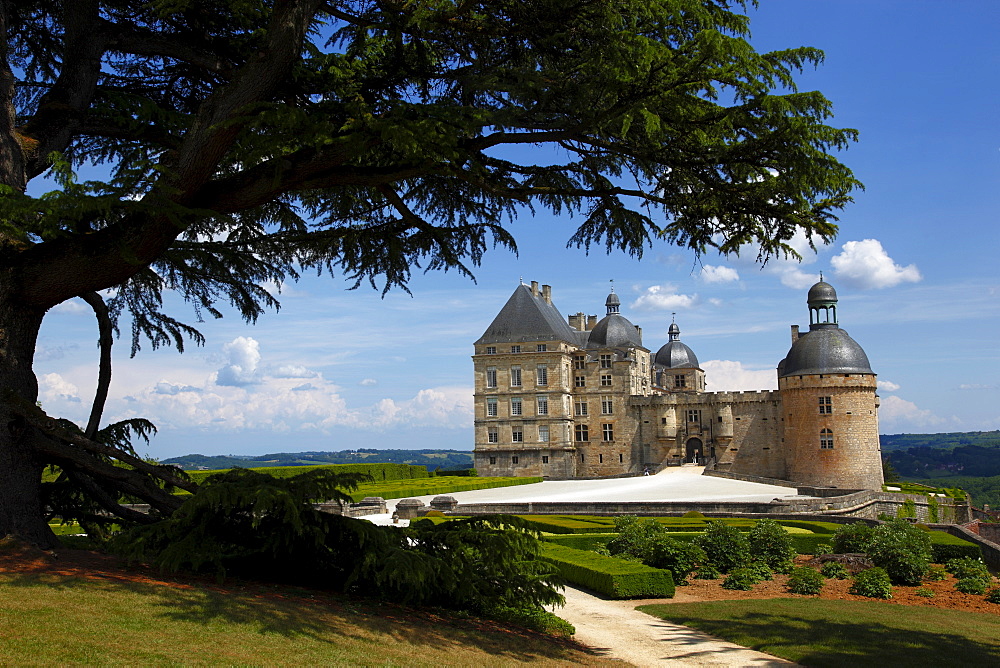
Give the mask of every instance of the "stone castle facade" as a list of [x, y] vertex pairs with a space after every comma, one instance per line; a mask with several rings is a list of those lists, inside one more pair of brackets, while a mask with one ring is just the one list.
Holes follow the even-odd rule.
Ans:
[[822, 280], [809, 290], [810, 329], [802, 333], [792, 325], [792, 346], [777, 368], [778, 391], [706, 392], [705, 373], [692, 350], [681, 341], [677, 324], [670, 325], [669, 340], [654, 354], [642, 344], [642, 331], [620, 313], [620, 299], [612, 292], [606, 301], [607, 314], [601, 319], [580, 313], [564, 318], [552, 302], [550, 285], [519, 285], [475, 346], [475, 465], [480, 475], [539, 476], [556, 479], [607, 477], [653, 473], [665, 466], [697, 461], [713, 469], [750, 476], [780, 479], [811, 486], [880, 490], [883, 482], [878, 432], [876, 377], [863, 350], [837, 323], [837, 292]]

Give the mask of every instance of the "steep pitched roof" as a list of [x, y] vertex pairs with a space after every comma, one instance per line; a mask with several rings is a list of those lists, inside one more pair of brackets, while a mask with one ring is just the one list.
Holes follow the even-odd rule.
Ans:
[[541, 295], [535, 297], [528, 286], [521, 284], [514, 292], [482, 336], [475, 343], [480, 344], [530, 341], [561, 340], [574, 345], [579, 345], [579, 333], [571, 327], [553, 304], [547, 302]]

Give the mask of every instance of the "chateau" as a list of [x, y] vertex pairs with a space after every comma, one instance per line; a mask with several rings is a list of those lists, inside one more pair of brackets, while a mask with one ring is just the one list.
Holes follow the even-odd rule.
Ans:
[[743, 476], [780, 479], [811, 486], [880, 490], [883, 482], [878, 432], [876, 377], [862, 348], [838, 324], [836, 291], [822, 279], [808, 291], [809, 331], [800, 333], [797, 324], [791, 327], [792, 346], [777, 367], [778, 391], [706, 392], [705, 373], [692, 349], [681, 341], [677, 323], [670, 324], [668, 341], [654, 353], [642, 343], [642, 331], [620, 313], [620, 300], [613, 292], [606, 298], [606, 316], [577, 314], [564, 318], [553, 303], [550, 285], [519, 285], [482, 336], [475, 343], [475, 465], [480, 475], [539, 476], [556, 479], [607, 477], [653, 473], [666, 466], [696, 461], [713, 469]]

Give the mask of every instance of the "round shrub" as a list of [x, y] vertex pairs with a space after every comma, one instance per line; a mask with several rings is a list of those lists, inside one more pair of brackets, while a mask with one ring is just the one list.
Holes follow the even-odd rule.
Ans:
[[955, 584], [955, 589], [962, 593], [980, 595], [986, 594], [987, 582], [977, 577], [968, 577], [957, 580]]
[[861, 522], [856, 522], [837, 529], [834, 534], [832, 547], [834, 552], [839, 554], [848, 553], [865, 553], [871, 540], [874, 529], [865, 523]]
[[792, 593], [806, 595], [814, 595], [819, 594], [824, 583], [824, 578], [822, 574], [814, 569], [806, 566], [802, 566], [794, 569], [789, 577], [787, 584], [788, 590]]
[[824, 563], [819, 571], [824, 578], [828, 578], [841, 580], [845, 579], [849, 576], [849, 572], [843, 564], [832, 561]]
[[986, 593], [985, 597], [986, 601], [993, 603], [1000, 603], [1000, 587], [991, 587]]
[[694, 576], [696, 579], [713, 580], [720, 578], [721, 574], [717, 568], [712, 563], [703, 563], [697, 570]]
[[702, 513], [698, 511], [688, 511], [681, 517], [688, 518], [699, 518], [704, 519], [706, 516]]
[[864, 570], [857, 574], [849, 591], [852, 594], [873, 598], [886, 599], [892, 598], [892, 584], [888, 575], [884, 569], [879, 567]]
[[665, 535], [659, 535], [650, 541], [648, 555], [643, 561], [646, 565], [671, 571], [675, 584], [682, 585], [687, 584], [686, 579], [696, 568], [706, 560], [706, 555], [702, 548], [693, 543], [678, 540]]
[[754, 585], [761, 581], [758, 576], [758, 572], [752, 569], [746, 567], [734, 568], [721, 585], [723, 589], [747, 591], [752, 589]]
[[747, 540], [751, 559], [766, 564], [772, 571], [787, 570], [787, 565], [794, 559], [796, 552], [789, 534], [782, 526], [772, 519], [761, 519], [755, 523], [747, 534]]
[[924, 579], [927, 581], [944, 581], [947, 577], [947, 572], [944, 567], [937, 565], [930, 565], [924, 575]]
[[987, 567], [980, 559], [974, 559], [967, 557], [950, 559], [945, 565], [945, 570], [953, 574], [957, 579], [976, 578], [988, 583], [992, 580], [992, 576]]
[[928, 532], [918, 528], [903, 519], [894, 519], [874, 529], [866, 551], [874, 564], [884, 569], [894, 583], [909, 585], [919, 585], [930, 564], [932, 551]]
[[705, 551], [707, 561], [715, 565], [718, 570], [723, 573], [728, 573], [735, 569], [746, 565], [750, 561], [749, 552], [749, 547], [746, 537], [735, 528], [722, 522], [715, 521], [710, 523], [702, 535], [697, 537], [694, 542]]
[[813, 555], [834, 554], [834, 549], [832, 545], [828, 543], [817, 543], [813, 550]]
[[925, 587], [921, 587], [916, 589], [914, 593], [917, 597], [918, 596], [925, 598], [932, 598], [935, 596], [934, 592], [930, 589]]

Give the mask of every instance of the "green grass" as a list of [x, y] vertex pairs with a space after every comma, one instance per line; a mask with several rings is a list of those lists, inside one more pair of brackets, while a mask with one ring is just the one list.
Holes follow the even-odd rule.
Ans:
[[512, 665], [530, 663], [565, 666], [610, 664], [581, 650], [579, 646], [497, 624], [453, 618], [434, 613], [335, 597], [308, 590], [262, 586], [186, 588], [110, 580], [88, 580], [52, 575], [0, 574], [0, 665], [107, 665], [174, 666], [178, 665], [371, 666]]
[[350, 496], [357, 502], [368, 496], [381, 497], [385, 499], [391, 499], [431, 495], [440, 495], [458, 492], [530, 484], [543, 481], [540, 477], [449, 477], [389, 481], [382, 483], [360, 485], [357, 490], [350, 492]]
[[877, 602], [773, 599], [640, 606], [639, 610], [660, 618], [692, 627], [735, 643], [816, 668], [874, 665], [880, 668], [931, 666], [937, 668], [1000, 665], [1000, 615], [897, 605]]

